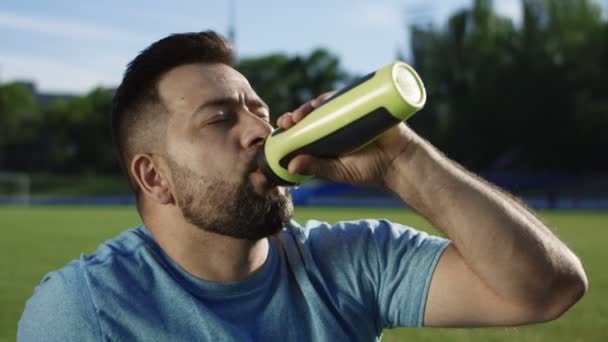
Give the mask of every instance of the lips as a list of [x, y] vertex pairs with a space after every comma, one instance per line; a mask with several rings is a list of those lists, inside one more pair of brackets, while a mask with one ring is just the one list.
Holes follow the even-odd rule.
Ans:
[[255, 159], [249, 163], [249, 164], [247, 168], [247, 173], [252, 173], [258, 171], [260, 171], [260, 169], [257, 164]]
[[247, 174], [251, 177], [251, 181], [266, 190], [275, 186], [270, 183], [268, 179], [257, 164], [254, 159], [253, 162], [247, 166]]
[[259, 166], [257, 161], [259, 156], [262, 151], [262, 147], [255, 152], [252, 157], [249, 161], [247, 165], [247, 172], [249, 173], [253, 173], [257, 171], [259, 171], [261, 174], [261, 170]]
[[252, 159], [246, 164], [246, 175], [250, 175], [249, 176], [254, 183], [260, 186], [265, 189], [275, 188], [275, 186], [268, 178], [259, 166], [257, 160], [258, 153], [256, 153]]
[[255, 159], [252, 159], [248, 164], [246, 168], [246, 174], [259, 174], [265, 178], [265, 174], [264, 176], [263, 174], [257, 163]]

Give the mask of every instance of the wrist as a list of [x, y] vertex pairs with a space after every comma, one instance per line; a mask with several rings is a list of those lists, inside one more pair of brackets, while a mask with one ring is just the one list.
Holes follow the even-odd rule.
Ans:
[[404, 179], [409, 177], [408, 174], [413, 172], [417, 162], [415, 160], [420, 158], [420, 154], [424, 152], [424, 142], [420, 139], [414, 139], [410, 139], [395, 153], [391, 157], [390, 161], [383, 178], [383, 186], [394, 193], [399, 188], [399, 184], [403, 183]]
[[430, 143], [419, 137], [410, 142], [393, 160], [388, 168], [384, 178], [384, 184], [385, 188], [398, 196], [411, 206], [417, 207], [423, 204], [424, 200], [424, 195], [430, 195], [441, 187], [437, 172], [441, 172], [445, 164], [441, 162], [443, 159], [441, 155]]

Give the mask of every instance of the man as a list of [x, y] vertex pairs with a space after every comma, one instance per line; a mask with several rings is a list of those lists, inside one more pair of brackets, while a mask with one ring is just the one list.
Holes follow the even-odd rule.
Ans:
[[[385, 133], [378, 141], [353, 154], [330, 161], [302, 154], [289, 163], [290, 172], [310, 174], [336, 181], [382, 186], [393, 192], [442, 230], [450, 240], [431, 236], [392, 222], [371, 220], [337, 223], [334, 227], [313, 220], [302, 227], [290, 220], [292, 209], [288, 189], [270, 184], [255, 164], [255, 155], [272, 129], [267, 108], [242, 75], [232, 68], [233, 57], [230, 46], [218, 34], [207, 32], [172, 35], [151, 45], [130, 64], [113, 102], [113, 130], [120, 158], [136, 196], [143, 224], [100, 246], [98, 251], [46, 276], [29, 301], [19, 324], [20, 341], [137, 341], [312, 341], [377, 340], [385, 328], [404, 326], [481, 326], [514, 325], [547, 321], [559, 317], [586, 292], [587, 279], [579, 259], [532, 213], [507, 194], [460, 168], [403, 124]], [[326, 94], [279, 118], [278, 125], [287, 130], [318, 105]]]

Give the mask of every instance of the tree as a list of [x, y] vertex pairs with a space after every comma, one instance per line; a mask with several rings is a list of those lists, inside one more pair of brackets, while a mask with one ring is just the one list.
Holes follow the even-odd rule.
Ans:
[[40, 119], [40, 116], [36, 100], [30, 89], [24, 85], [16, 83], [0, 84], [0, 146], [23, 142], [31, 142], [36, 136], [34, 127]]
[[457, 160], [476, 170], [488, 170], [496, 167], [517, 170], [561, 170], [571, 172], [608, 167], [607, 160], [593, 156], [608, 147], [608, 140], [603, 132], [608, 128], [607, 111], [607, 97], [602, 80], [607, 76], [607, 24], [601, 19], [599, 7], [592, 0], [522, 0], [523, 18], [521, 26], [516, 27], [509, 19], [499, 17], [493, 12], [491, 0], [476, 0], [472, 8], [455, 13], [444, 28], [413, 26], [412, 31], [412, 46], [414, 65], [427, 85], [429, 100], [425, 112], [415, 117], [412, 124], [419, 124], [421, 132]]
[[316, 49], [306, 56], [295, 56], [291, 57], [283, 54], [273, 54], [261, 57], [245, 58], [238, 62], [236, 68], [247, 77], [253, 87], [261, 98], [268, 103], [271, 109], [271, 119], [275, 120], [280, 115], [287, 111], [295, 109], [307, 101], [325, 92], [334, 89], [349, 78], [339, 65], [339, 60], [328, 51], [323, 49]]
[[45, 109], [45, 124], [51, 133], [47, 136], [51, 167], [55, 171], [74, 173], [97, 174], [117, 173], [119, 169], [112, 144], [110, 125], [110, 114], [114, 89], [98, 88], [89, 93], [70, 102], [62, 101], [55, 102]]

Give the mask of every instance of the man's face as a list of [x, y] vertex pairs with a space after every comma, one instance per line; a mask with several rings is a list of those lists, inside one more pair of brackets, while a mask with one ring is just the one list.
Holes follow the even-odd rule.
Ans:
[[288, 189], [271, 185], [257, 168], [255, 157], [265, 138], [272, 131], [267, 107], [251, 88], [247, 80], [235, 70], [223, 64], [189, 64], [174, 68], [161, 78], [158, 85], [161, 98], [170, 113], [165, 142], [165, 159], [169, 168], [173, 193], [185, 219], [201, 229], [241, 239], [256, 240], [269, 236], [279, 231], [290, 220], [293, 209]]

